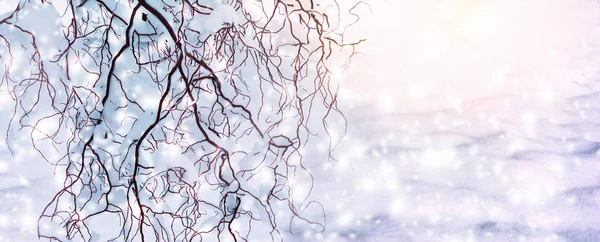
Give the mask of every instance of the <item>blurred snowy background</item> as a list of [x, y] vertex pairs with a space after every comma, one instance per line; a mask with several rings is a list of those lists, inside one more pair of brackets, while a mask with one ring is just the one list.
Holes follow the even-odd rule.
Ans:
[[[290, 241], [512, 241], [600, 241], [600, 26], [600, 3], [594, 0], [425, 0], [370, 0], [371, 10], [361, 9], [362, 20], [352, 33], [366, 36], [367, 40], [343, 77], [341, 103], [349, 121], [348, 134], [334, 155], [340, 161], [309, 164], [315, 179], [314, 193], [326, 207], [328, 230], [322, 234], [305, 233], [288, 236]], [[53, 179], [53, 167], [42, 161], [26, 156], [12, 157], [2, 137], [0, 144], [0, 236], [3, 241], [36, 241], [37, 218], [46, 203], [62, 185], [60, 179]], [[0, 127], [6, 128], [14, 104], [5, 97], [0, 104]], [[1, 13], [12, 11], [15, 1], [0, 1]], [[30, 9], [32, 15], [48, 16], [49, 9]]]

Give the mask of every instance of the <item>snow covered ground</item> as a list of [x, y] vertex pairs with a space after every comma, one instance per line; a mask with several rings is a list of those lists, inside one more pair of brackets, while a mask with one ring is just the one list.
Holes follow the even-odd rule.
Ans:
[[[318, 194], [324, 194], [330, 212], [328, 236], [334, 241], [600, 241], [600, 109], [600, 90], [598, 62], [600, 46], [600, 5], [595, 1], [484, 1], [443, 1], [453, 6], [464, 6], [453, 13], [440, 3], [424, 1], [392, 1], [394, 7], [374, 7], [376, 21], [387, 23], [370, 28], [371, 40], [364, 55], [346, 75], [345, 101], [350, 104], [345, 110], [350, 121], [347, 139], [338, 151], [339, 163], [319, 171], [323, 181]], [[458, 32], [447, 31], [450, 25], [462, 27]], [[463, 17], [462, 23], [454, 23], [458, 15]], [[379, 16], [376, 11], [393, 13]]]
[[[600, 53], [600, 3], [594, 0], [477, 1], [473, 0], [439, 1], [372, 1], [373, 15], [367, 16], [361, 32], [370, 36], [350, 70], [345, 73], [341, 100], [348, 122], [348, 134], [335, 154], [337, 162], [315, 162], [310, 164], [315, 180], [314, 194], [327, 208], [327, 231], [322, 234], [303, 233], [288, 238], [292, 241], [353, 241], [376, 242], [403, 241], [600, 241]], [[53, 179], [53, 167], [42, 161], [28, 157], [13, 158], [2, 141], [0, 147], [0, 236], [6, 241], [36, 241], [36, 217], [61, 184]], [[11, 103], [2, 103], [3, 112], [0, 127], [6, 127]]]

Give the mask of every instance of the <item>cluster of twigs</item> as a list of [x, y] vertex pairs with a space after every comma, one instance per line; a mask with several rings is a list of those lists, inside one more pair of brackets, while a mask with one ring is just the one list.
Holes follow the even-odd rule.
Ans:
[[[48, 203], [39, 219], [38, 236], [57, 241], [107, 239], [111, 241], [247, 241], [283, 240], [281, 229], [290, 230], [294, 224], [307, 224], [321, 232], [326, 225], [322, 204], [308, 199], [313, 187], [312, 176], [304, 164], [302, 148], [321, 131], [329, 135], [332, 118], [344, 120], [337, 101], [339, 84], [327, 61], [341, 49], [350, 50], [349, 60], [355, 53], [355, 46], [361, 42], [345, 43], [343, 39], [345, 28], [340, 20], [340, 7], [335, 0], [255, 1], [230, 0], [222, 3], [201, 3], [190, 0], [134, 1], [122, 3], [103, 0], [70, 0], [58, 11], [63, 21], [61, 34], [66, 44], [51, 58], [43, 59], [37, 44], [36, 34], [20, 26], [19, 13], [31, 3], [23, 2], [8, 16], [0, 21], [0, 42], [8, 51], [2, 55], [5, 69], [1, 84], [2, 89], [10, 94], [16, 105], [9, 130], [29, 131], [32, 146], [44, 159], [64, 170], [64, 185]], [[12, 66], [15, 51], [30, 57], [28, 75], [24, 78], [15, 77]], [[6, 37], [7, 33], [29, 40], [22, 51]], [[119, 230], [98, 235], [94, 220]], [[329, 138], [329, 153], [333, 151], [337, 141]], [[176, 152], [161, 155], [166, 149]]]

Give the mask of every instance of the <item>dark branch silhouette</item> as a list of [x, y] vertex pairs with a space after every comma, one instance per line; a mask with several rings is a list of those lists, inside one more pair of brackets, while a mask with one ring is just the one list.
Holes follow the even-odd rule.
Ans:
[[[16, 105], [6, 137], [11, 137], [20, 132], [27, 132], [33, 149], [46, 161], [56, 166], [58, 175], [64, 173], [64, 185], [48, 203], [39, 218], [38, 236], [55, 241], [102, 239], [112, 241], [252, 241], [283, 241], [282, 229], [293, 233], [293, 226], [307, 225], [319, 232], [325, 229], [326, 221], [323, 205], [309, 198], [314, 184], [303, 150], [307, 143], [326, 136], [330, 160], [339, 140], [329, 133], [337, 129], [345, 132], [345, 118], [339, 109], [337, 100], [339, 85], [330, 63], [344, 55], [343, 69], [356, 53], [355, 47], [365, 40], [348, 42], [343, 39], [346, 26], [341, 20], [341, 14], [351, 15], [355, 24], [359, 17], [354, 11], [362, 2], [343, 12], [336, 0], [256, 1], [229, 0], [219, 4], [209, 1], [176, 0], [119, 2], [104, 0], [70, 0], [60, 6], [54, 2], [62, 23], [60, 48], [47, 59], [42, 56], [49, 51], [37, 47], [41, 37], [19, 24], [34, 15], [22, 17], [23, 10], [36, 3], [23, 2], [0, 22], [0, 39], [4, 69], [0, 89], [10, 94]], [[118, 229], [104, 233], [97, 229], [102, 226]], [[43, 1], [39, 6], [52, 4]]]

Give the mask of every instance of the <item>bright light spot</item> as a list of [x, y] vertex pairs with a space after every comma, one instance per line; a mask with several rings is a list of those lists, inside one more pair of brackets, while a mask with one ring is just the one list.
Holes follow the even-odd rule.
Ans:
[[140, 101], [140, 105], [146, 110], [150, 110], [154, 109], [159, 105], [160, 99], [161, 98], [160, 95], [143, 95], [143, 93]]
[[21, 229], [24, 231], [29, 231], [34, 230], [37, 226], [37, 221], [35, 217], [31, 215], [21, 215]]
[[29, 180], [28, 180], [24, 177], [19, 177], [19, 181], [21, 184], [21, 185], [25, 186], [29, 186], [30, 184]]
[[365, 191], [370, 192], [374, 191], [375, 187], [375, 183], [372, 179], [368, 178], [364, 178], [361, 183], [361, 186]]
[[10, 221], [8, 216], [3, 214], [4, 215], [0, 215], [0, 227], [7, 227], [9, 225]]
[[443, 54], [442, 43], [443, 36], [436, 32], [431, 31], [433, 32], [424, 33], [422, 40], [421, 39], [422, 49], [423, 47], [422, 53], [423, 57], [427, 60], [439, 59], [442, 55]]
[[466, 29], [468, 33], [474, 37], [484, 37], [492, 33], [498, 29], [500, 23], [498, 17], [491, 11], [481, 11], [481, 10], [467, 17]]
[[343, 213], [345, 214], [339, 216], [337, 220], [338, 225], [343, 226], [349, 225], [352, 221], [354, 218], [354, 216], [352, 212], [350, 211], [351, 212]]
[[519, 152], [517, 151], [522, 151], [524, 148], [523, 142], [520, 140], [515, 140], [515, 141], [511, 143], [508, 147], [508, 152], [510, 153]]
[[422, 164], [429, 167], [438, 168], [451, 166], [455, 166], [457, 168], [458, 163], [456, 161], [456, 154], [454, 150], [450, 149], [440, 149], [442, 150], [429, 149], [422, 155], [420, 160]]
[[528, 111], [523, 113], [521, 117], [525, 134], [529, 136], [530, 137], [535, 137], [536, 129], [537, 118], [535, 113]]
[[56, 186], [57, 185], [59, 187], [64, 187], [65, 177], [64, 173], [60, 172], [59, 172], [53, 177], [52, 181], [53, 180]]
[[6, 173], [8, 170], [8, 165], [6, 161], [0, 161], [0, 174]]
[[452, 108], [459, 113], [462, 113], [463, 107], [463, 102], [461, 97], [459, 96], [450, 96], [448, 99]]
[[384, 110], [382, 111], [388, 112], [393, 111], [393, 108], [395, 104], [394, 97], [393, 99], [392, 95], [386, 92], [382, 92], [384, 93], [379, 94], [379, 101], [380, 107]]
[[273, 181], [274, 179], [273, 174], [271, 169], [267, 168], [266, 168], [260, 172], [260, 178], [261, 182], [265, 183], [269, 183]]
[[409, 90], [409, 96], [414, 99], [418, 99], [425, 98], [427, 95], [426, 90], [421, 86], [413, 85]]
[[538, 96], [539, 100], [547, 103], [550, 102], [552, 102], [554, 98], [554, 93], [552, 89], [548, 88], [543, 88], [538, 91]]
[[390, 204], [390, 210], [392, 214], [392, 215], [396, 216], [400, 215], [405, 211], [406, 207], [405, 201], [401, 197], [397, 197], [393, 199]]

